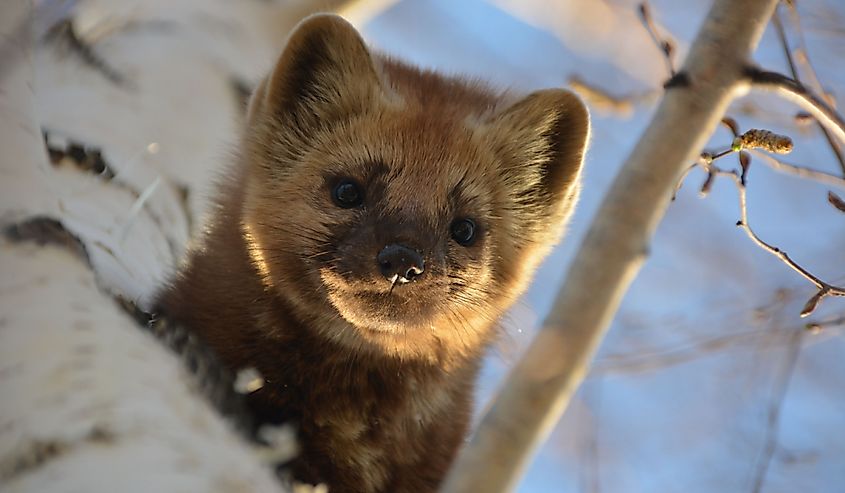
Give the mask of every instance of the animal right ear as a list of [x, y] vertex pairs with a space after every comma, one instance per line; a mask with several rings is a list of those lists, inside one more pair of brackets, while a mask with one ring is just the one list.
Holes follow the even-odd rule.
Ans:
[[525, 200], [529, 207], [541, 206], [554, 214], [571, 210], [572, 201], [577, 195], [579, 179], [590, 131], [589, 114], [585, 105], [574, 93], [561, 89], [546, 89], [531, 94], [518, 101], [495, 116], [490, 123], [491, 145], [509, 163], [504, 171], [505, 177], [513, 184], [510, 188], [520, 200]]
[[339, 16], [328, 14], [317, 14], [304, 19], [292, 32], [285, 47], [270, 76], [261, 83], [250, 105], [249, 120], [253, 120], [257, 114], [279, 118], [286, 123], [297, 126], [297, 130], [317, 127], [347, 115], [356, 113], [374, 104], [381, 90], [381, 85], [371, 56], [363, 40], [353, 26]]

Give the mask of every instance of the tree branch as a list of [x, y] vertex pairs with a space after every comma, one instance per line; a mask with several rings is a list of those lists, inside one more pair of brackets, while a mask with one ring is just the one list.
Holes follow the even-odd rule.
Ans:
[[772, 91], [798, 105], [808, 112], [835, 135], [840, 141], [845, 143], [845, 120], [830, 106], [821, 98], [812, 93], [802, 84], [796, 80], [775, 72], [766, 71], [755, 67], [749, 67], [746, 72], [752, 87], [765, 90]]
[[760, 158], [771, 168], [777, 171], [794, 175], [799, 177], [816, 181], [825, 184], [845, 188], [845, 179], [829, 173], [785, 162], [779, 159], [757, 150], [749, 150], [754, 155]]
[[831, 191], [828, 191], [828, 202], [834, 207], [838, 210], [845, 212], [845, 201], [840, 197]]
[[[824, 298], [830, 296], [845, 296], [845, 288], [832, 285], [822, 280], [797, 263], [784, 251], [761, 239], [751, 227], [748, 218], [746, 177], [750, 163], [750, 157], [744, 151], [756, 152], [757, 149], [763, 149], [775, 153], [789, 153], [792, 149], [792, 142], [790, 138], [766, 130], [752, 129], [740, 134], [736, 122], [729, 118], [725, 118], [721, 122], [728, 126], [735, 136], [730, 147], [718, 153], [703, 152], [696, 163], [684, 171], [680, 180], [675, 189], [675, 194], [691, 170], [700, 166], [707, 172], [707, 177], [701, 188], [701, 196], [707, 196], [716, 176], [725, 176], [732, 179], [738, 191], [741, 219], [735, 224], [742, 228], [752, 241], [765, 251], [777, 257], [784, 263], [815, 285], [819, 289], [807, 302], [801, 312], [801, 318], [810, 315]], [[713, 162], [733, 153], [739, 153], [741, 171], [720, 169]], [[835, 194], [829, 193], [829, 199], [835, 206]], [[781, 163], [775, 159], [768, 157], [775, 162]], [[757, 153], [767, 158], [763, 153]]]
[[797, 10], [795, 1], [789, 1], [785, 0], [780, 3], [788, 8], [790, 21], [797, 35], [798, 47], [796, 50], [797, 56], [797, 65], [802, 65], [804, 69], [804, 74], [810, 77], [810, 87], [822, 95], [829, 104], [834, 105], [835, 103], [831, 95], [826, 92], [823, 87], [815, 69], [810, 61], [809, 54], [801, 22], [800, 16]]
[[780, 259], [785, 264], [816, 286], [819, 290], [807, 301], [800, 314], [803, 318], [811, 314], [823, 298], [830, 296], [845, 296], [845, 288], [832, 285], [822, 280], [797, 263], [783, 250], [761, 239], [751, 227], [748, 219], [747, 202], [747, 189], [741, 174], [734, 170], [729, 171], [721, 169], [712, 164], [712, 159], [702, 163], [710, 176], [727, 176], [733, 180], [738, 190], [741, 219], [737, 223], [751, 240], [761, 248]]
[[805, 324], [805, 328], [812, 333], [815, 334], [822, 332], [825, 328], [841, 326], [845, 325], [845, 315], [834, 318], [822, 321], [809, 322]]
[[716, 0], [692, 46], [675, 84], [670, 85], [649, 126], [614, 182], [576, 256], [553, 308], [533, 342], [511, 373], [473, 438], [461, 453], [444, 485], [443, 491], [449, 493], [482, 491], [494, 493], [512, 490], [529, 460], [564, 411], [572, 395], [587, 373], [587, 368], [626, 290], [645, 259], [649, 241], [667, 206], [678, 176], [686, 165], [696, 157], [746, 78], [748, 60], [778, 0]]
[[[784, 27], [780, 16], [779, 9], [776, 9], [773, 18], [773, 23], [790, 70], [792, 76], [797, 82], [801, 79], [791, 52]], [[841, 168], [845, 177], [845, 157], [839, 144], [832, 137], [827, 129], [816, 119], [816, 124], [822, 133]], [[798, 36], [802, 43], [806, 65], [810, 72], [812, 81], [815, 82], [816, 90], [823, 92], [821, 85], [813, 69], [808, 60], [806, 50], [803, 46], [803, 36]], [[793, 15], [796, 22], [796, 28], [800, 30], [800, 24], [798, 24], [798, 15]], [[790, 3], [790, 7], [794, 13], [795, 6]], [[827, 102], [833, 104], [828, 98]]]
[[675, 51], [673, 42], [667, 37], [660, 36], [657, 26], [651, 14], [651, 10], [649, 2], [645, 1], [639, 4], [638, 11], [639, 15], [644, 27], [652, 40], [661, 52], [669, 74], [671, 77], [677, 73], [674, 66], [673, 55]]
[[568, 80], [569, 88], [575, 92], [593, 109], [612, 114], [622, 118], [629, 117], [633, 111], [636, 104], [656, 100], [659, 95], [658, 91], [652, 90], [622, 95], [615, 95], [595, 84], [589, 82], [576, 75], [571, 75]]

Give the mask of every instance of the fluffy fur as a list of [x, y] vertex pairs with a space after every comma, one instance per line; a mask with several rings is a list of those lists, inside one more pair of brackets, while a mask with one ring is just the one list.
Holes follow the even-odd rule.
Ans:
[[[298, 427], [303, 451], [294, 465], [294, 475], [304, 482], [328, 484], [331, 492], [423, 492], [436, 490], [466, 432], [472, 406], [472, 390], [483, 352], [495, 335], [498, 318], [523, 291], [539, 261], [558, 240], [577, 197], [580, 169], [589, 131], [588, 112], [574, 94], [558, 89], [540, 91], [521, 98], [495, 92], [482, 85], [423, 71], [371, 53], [353, 27], [335, 15], [308, 17], [294, 32], [273, 71], [256, 90], [251, 101], [239, 159], [221, 192], [219, 204], [201, 246], [192, 251], [188, 263], [160, 298], [162, 310], [200, 335], [230, 368], [257, 367], [267, 384], [249, 397], [250, 407], [261, 422], [293, 421]], [[376, 256], [388, 244], [413, 248], [425, 261], [424, 272], [410, 282], [397, 284], [380, 272]], [[361, 205], [342, 208], [331, 198], [336, 185], [350, 179], [363, 191]], [[467, 217], [477, 226], [475, 240], [468, 246], [459, 245], [449, 233], [452, 222]]]

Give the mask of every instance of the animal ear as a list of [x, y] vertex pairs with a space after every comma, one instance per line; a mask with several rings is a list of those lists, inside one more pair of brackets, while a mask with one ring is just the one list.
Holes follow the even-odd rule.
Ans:
[[279, 117], [300, 127], [312, 128], [362, 110], [376, 102], [381, 86], [371, 56], [363, 40], [353, 26], [339, 16], [328, 14], [317, 14], [304, 19], [293, 31], [271, 74], [261, 85], [250, 104], [249, 119], [252, 120], [257, 113]]
[[491, 122], [492, 140], [491, 145], [506, 161], [504, 172], [520, 195], [520, 199], [535, 204], [539, 203], [549, 205], [558, 210], [562, 207], [568, 208], [578, 191], [578, 181], [590, 132], [589, 113], [582, 101], [572, 92], [561, 89], [548, 89], [532, 93], [494, 116]]

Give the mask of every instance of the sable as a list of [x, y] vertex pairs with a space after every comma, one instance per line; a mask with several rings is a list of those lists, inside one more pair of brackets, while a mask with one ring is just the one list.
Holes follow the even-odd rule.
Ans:
[[523, 292], [535, 268], [561, 236], [578, 195], [581, 165], [589, 133], [588, 111], [574, 94], [560, 89], [543, 90], [521, 97], [496, 92], [481, 84], [417, 69], [371, 52], [351, 25], [335, 15], [316, 15], [305, 20], [295, 29], [273, 71], [253, 93], [237, 160], [219, 189], [218, 206], [200, 243], [159, 298], [160, 309], [206, 342], [231, 371], [253, 366], [261, 372], [265, 386], [248, 396], [248, 405], [258, 423], [292, 422], [297, 426], [302, 452], [292, 465], [295, 478], [307, 483], [325, 483], [334, 492], [425, 492], [437, 489], [466, 433], [471, 412], [474, 383], [484, 351], [496, 335], [499, 318]]

